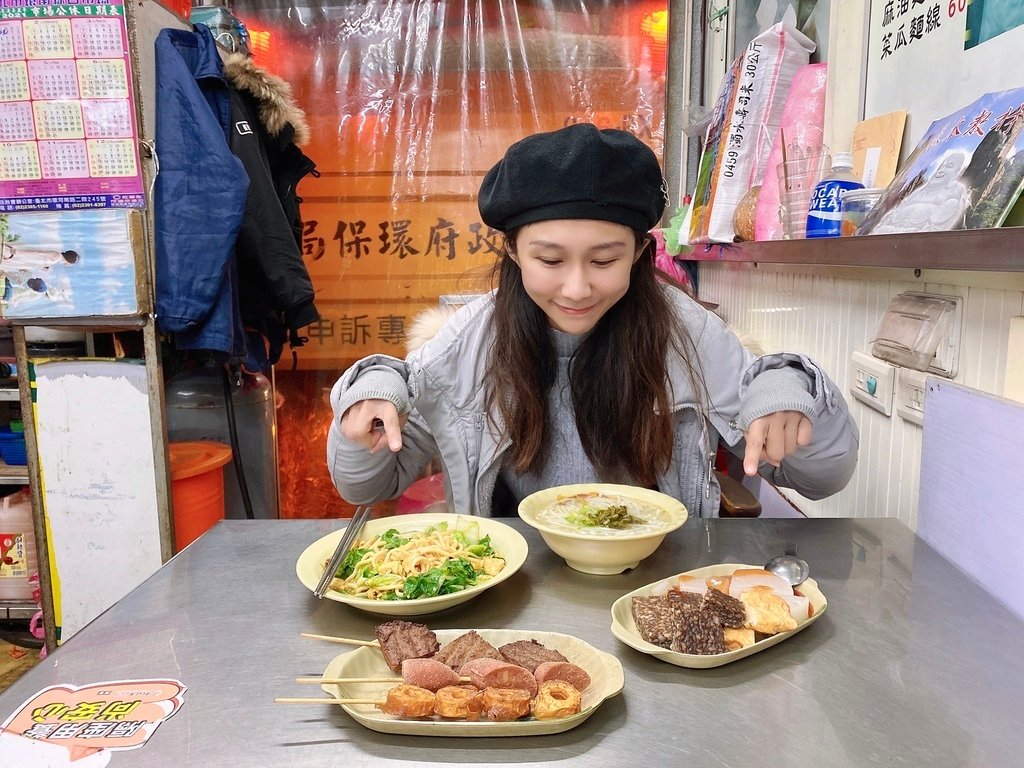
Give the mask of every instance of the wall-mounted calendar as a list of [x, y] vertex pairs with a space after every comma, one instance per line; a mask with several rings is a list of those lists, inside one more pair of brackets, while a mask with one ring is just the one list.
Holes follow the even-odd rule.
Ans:
[[144, 199], [124, 3], [120, 1], [101, 4], [81, 4], [51, 0], [4, 0], [0, 9], [0, 211], [65, 210], [112, 207], [144, 207]]

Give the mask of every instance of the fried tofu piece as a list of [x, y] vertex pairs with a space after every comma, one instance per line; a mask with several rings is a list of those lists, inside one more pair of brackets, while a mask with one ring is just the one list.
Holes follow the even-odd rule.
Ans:
[[726, 651], [731, 651], [738, 650], [753, 645], [756, 640], [754, 630], [746, 628], [738, 628], [724, 627], [723, 632], [724, 646]]
[[797, 623], [790, 611], [789, 605], [768, 586], [755, 586], [740, 593], [739, 598], [746, 610], [746, 623], [744, 627], [765, 634], [775, 634], [796, 629]]

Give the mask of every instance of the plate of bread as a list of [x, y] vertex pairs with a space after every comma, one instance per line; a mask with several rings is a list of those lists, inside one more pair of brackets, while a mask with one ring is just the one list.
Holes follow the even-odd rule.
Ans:
[[723, 665], [759, 652], [779, 643], [813, 623], [825, 612], [828, 603], [814, 580], [809, 579], [795, 588], [779, 577], [757, 566], [730, 563], [709, 566], [681, 573], [644, 586], [619, 598], [612, 606], [612, 633], [625, 644], [674, 665], [695, 668], [709, 668]]

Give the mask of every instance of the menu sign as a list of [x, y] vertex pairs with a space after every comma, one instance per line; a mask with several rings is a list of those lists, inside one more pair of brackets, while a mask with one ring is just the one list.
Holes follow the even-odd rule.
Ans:
[[136, 139], [137, 131], [123, 0], [105, 4], [74, 4], [60, 0], [0, 0], [0, 212], [144, 206], [143, 183]]
[[[144, 745], [162, 722], [179, 710], [186, 688], [179, 680], [128, 680], [99, 683], [86, 686], [56, 685], [44, 689], [25, 702], [0, 728], [0, 765], [18, 765], [25, 768], [39, 764], [51, 765], [62, 764], [65, 759], [77, 767], [83, 758], [91, 757], [97, 765], [106, 765], [110, 751], [134, 749]], [[54, 755], [64, 756], [54, 763]], [[9, 761], [17, 755], [18, 762]]]

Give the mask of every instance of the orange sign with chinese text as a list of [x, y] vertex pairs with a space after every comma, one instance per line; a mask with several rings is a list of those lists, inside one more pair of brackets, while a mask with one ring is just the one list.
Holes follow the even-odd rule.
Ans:
[[[73, 754], [87, 755], [97, 750], [127, 750], [143, 746], [161, 723], [179, 710], [187, 686], [176, 680], [125, 680], [99, 683], [87, 686], [55, 685], [41, 691], [23, 704], [2, 726], [6, 732], [66, 747]], [[0, 765], [4, 765], [4, 746], [0, 741]]]

